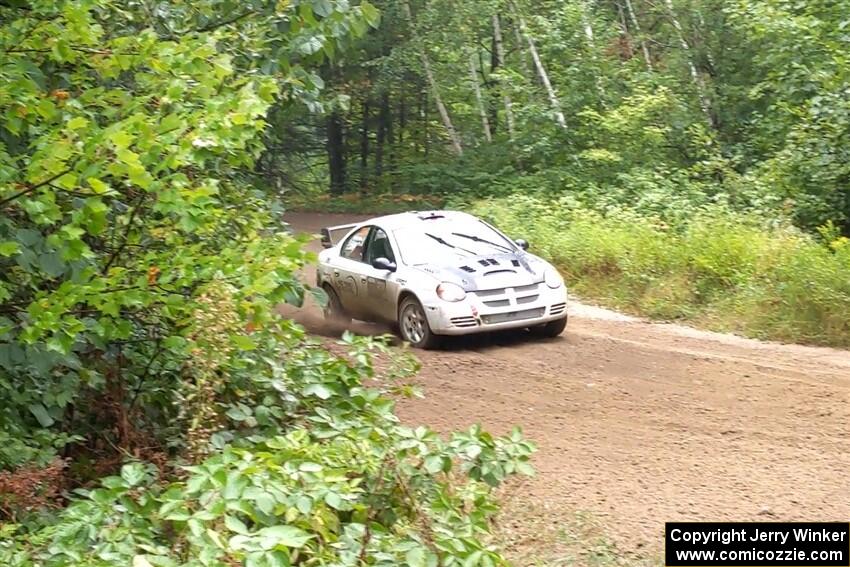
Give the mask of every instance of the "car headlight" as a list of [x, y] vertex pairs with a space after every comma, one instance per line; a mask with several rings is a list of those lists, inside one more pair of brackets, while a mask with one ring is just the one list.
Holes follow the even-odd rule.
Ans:
[[464, 300], [466, 296], [465, 290], [460, 286], [456, 284], [448, 282], [442, 282], [437, 286], [436, 291], [437, 295], [442, 299], [449, 302], [458, 302]]
[[545, 276], [545, 282], [548, 287], [554, 289], [561, 287], [564, 283], [563, 279], [557, 271], [553, 268], [550, 267], [546, 269]]

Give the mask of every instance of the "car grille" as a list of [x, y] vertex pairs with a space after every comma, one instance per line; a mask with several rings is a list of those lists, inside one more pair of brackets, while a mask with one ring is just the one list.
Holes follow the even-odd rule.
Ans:
[[511, 321], [517, 321], [541, 317], [545, 313], [545, 308], [536, 308], [534, 309], [524, 310], [516, 312], [502, 313], [482, 316], [482, 321], [486, 324], [496, 324]]
[[475, 318], [471, 316], [464, 317], [459, 317], [450, 319], [452, 325], [458, 327], [473, 327], [477, 326], [477, 322]]
[[566, 303], [561, 303], [553, 305], [550, 308], [550, 315], [558, 315], [563, 313], [566, 309]]
[[474, 292], [482, 301], [487, 307], [508, 307], [512, 305], [520, 305], [532, 303], [539, 299], [539, 284], [531, 284], [531, 285], [512, 287], [514, 288], [503, 288], [488, 290], [481, 290]]

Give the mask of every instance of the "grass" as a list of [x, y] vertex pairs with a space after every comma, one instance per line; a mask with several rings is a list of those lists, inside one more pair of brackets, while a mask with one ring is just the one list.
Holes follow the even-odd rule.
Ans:
[[471, 211], [488, 219], [510, 234], [530, 240], [534, 251], [557, 265], [576, 294], [628, 312], [657, 319], [687, 321], [712, 330], [737, 333], [755, 338], [850, 348], [850, 240], [835, 235], [820, 240], [789, 226], [770, 226], [760, 220], [719, 209], [701, 211], [672, 227], [655, 217], [643, 216], [628, 210], [614, 210], [604, 213], [518, 196], [477, 202]]

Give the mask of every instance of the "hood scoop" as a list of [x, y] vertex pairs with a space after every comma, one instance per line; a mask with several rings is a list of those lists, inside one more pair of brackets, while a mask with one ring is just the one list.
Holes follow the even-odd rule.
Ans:
[[444, 280], [456, 283], [468, 292], [484, 293], [488, 290], [501, 289], [510, 287], [514, 288], [536, 284], [543, 281], [543, 272], [522, 253], [507, 253], [503, 254], [490, 254], [457, 259], [447, 265], [436, 262], [417, 267]]

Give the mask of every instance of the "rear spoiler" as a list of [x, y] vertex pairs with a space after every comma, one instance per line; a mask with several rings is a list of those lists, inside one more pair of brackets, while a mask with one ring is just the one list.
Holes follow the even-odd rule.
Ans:
[[354, 223], [352, 224], [341, 225], [322, 228], [320, 232], [321, 236], [321, 243], [324, 248], [332, 248], [336, 243], [331, 233], [342, 231], [346, 231], [346, 233], [360, 224], [358, 223]]

